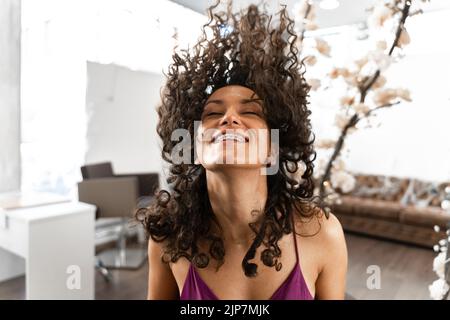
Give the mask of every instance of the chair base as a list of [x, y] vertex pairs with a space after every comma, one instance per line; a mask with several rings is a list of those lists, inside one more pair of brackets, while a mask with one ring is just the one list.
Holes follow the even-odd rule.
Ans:
[[112, 278], [112, 274], [111, 273], [103, 264], [101, 260], [99, 260], [96, 256], [96, 260], [95, 269], [98, 270], [105, 280], [107, 282], [111, 282]]
[[132, 270], [139, 269], [143, 264], [147, 258], [147, 250], [143, 249], [125, 249], [121, 250], [116, 248], [104, 251], [98, 254], [98, 258], [101, 262], [102, 266], [108, 269], [130, 269]]

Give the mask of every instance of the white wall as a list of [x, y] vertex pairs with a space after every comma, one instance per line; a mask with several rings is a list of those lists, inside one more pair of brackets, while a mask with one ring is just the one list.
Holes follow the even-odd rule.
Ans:
[[[157, 118], [156, 107], [160, 100], [160, 89], [163, 84], [163, 75], [145, 72], [133, 71], [126, 68], [111, 64], [107, 65], [88, 62], [87, 67], [88, 79], [86, 108], [88, 120], [87, 131], [87, 140], [86, 163], [94, 163], [104, 161], [112, 161], [115, 172], [119, 173], [144, 172], [161, 172], [161, 159], [159, 142], [156, 130]], [[164, 179], [160, 179], [162, 184]]]
[[16, 190], [20, 189], [20, 58], [21, 48], [20, 41], [21, 19], [21, 2], [14, 0], [6, 0], [0, 2], [0, 192]]
[[[161, 74], [162, 69], [166, 70], [170, 62], [173, 48], [177, 43], [183, 48], [195, 41], [200, 34], [201, 26], [206, 21], [206, 17], [167, 0], [147, 1], [111, 0], [91, 0], [87, 1], [71, 0], [22, 0], [22, 142], [21, 146], [22, 164], [22, 190], [44, 191], [53, 192], [77, 198], [76, 182], [81, 180], [80, 168], [85, 159], [86, 115], [86, 61], [124, 66], [132, 70]], [[154, 167], [146, 154], [130, 155], [135, 158], [130, 164], [125, 155], [118, 154], [116, 169], [138, 171]], [[92, 144], [87, 156], [98, 159], [111, 156], [109, 145], [101, 143], [97, 152]], [[138, 149], [137, 144], [148, 145], [142, 130], [135, 140], [120, 146], [122, 153]], [[135, 111], [128, 108], [133, 101], [128, 100], [124, 114], [143, 126], [141, 115], [133, 117]], [[132, 99], [129, 93], [135, 89], [125, 84], [126, 99]], [[127, 133], [135, 129], [131, 126], [127, 129], [120, 125], [118, 129]], [[116, 132], [103, 130], [101, 135], [115, 136]], [[176, 30], [179, 36], [177, 41], [172, 37]], [[135, 73], [137, 78], [144, 73]], [[136, 94], [144, 97], [145, 92]], [[91, 127], [96, 137], [97, 132]]]

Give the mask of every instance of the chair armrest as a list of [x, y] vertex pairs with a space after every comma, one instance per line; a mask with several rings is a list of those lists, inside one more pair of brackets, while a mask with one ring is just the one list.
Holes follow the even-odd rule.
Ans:
[[131, 217], [134, 213], [139, 195], [138, 194], [138, 181], [136, 177], [110, 177], [104, 178], [88, 179], [78, 183], [78, 196], [80, 201], [92, 204], [98, 207], [98, 213], [97, 218], [102, 217]]
[[116, 174], [115, 177], [136, 177], [138, 180], [139, 196], [153, 196], [155, 191], [159, 188], [159, 174], [157, 173], [137, 173], [135, 174]]

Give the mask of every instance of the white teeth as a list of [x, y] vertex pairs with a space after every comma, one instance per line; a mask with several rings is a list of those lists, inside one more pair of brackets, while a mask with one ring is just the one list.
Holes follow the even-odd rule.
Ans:
[[216, 143], [226, 140], [234, 140], [240, 142], [245, 142], [245, 138], [241, 135], [237, 134], [236, 134], [229, 133], [225, 134], [218, 136], [215, 140]]

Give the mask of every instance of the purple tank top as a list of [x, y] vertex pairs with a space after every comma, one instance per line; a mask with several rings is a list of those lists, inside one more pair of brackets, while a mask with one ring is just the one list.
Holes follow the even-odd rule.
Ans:
[[[313, 298], [309, 291], [302, 273], [300, 266], [295, 233], [293, 231], [296, 256], [296, 264], [295, 266], [287, 278], [275, 292], [274, 292], [269, 300], [312, 300]], [[219, 300], [217, 296], [214, 293], [202, 279], [192, 264], [190, 264], [186, 279], [181, 293], [180, 300]]]

